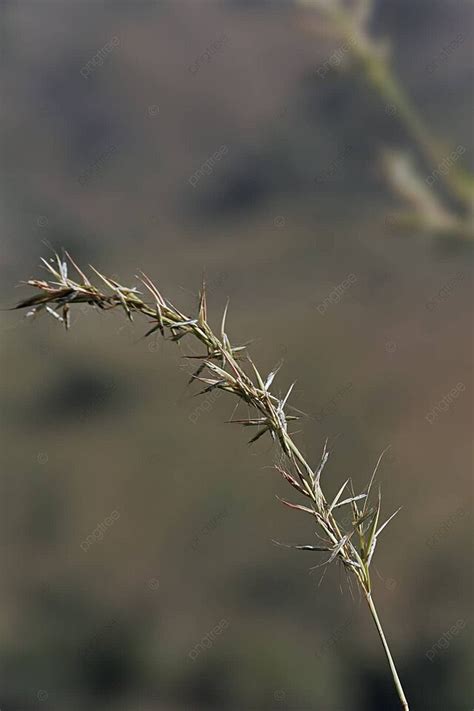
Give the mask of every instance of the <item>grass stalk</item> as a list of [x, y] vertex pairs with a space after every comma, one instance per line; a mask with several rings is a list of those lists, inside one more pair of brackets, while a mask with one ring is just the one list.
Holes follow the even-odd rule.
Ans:
[[409, 711], [409, 706], [393, 659], [391, 654], [390, 649], [383, 630], [375, 605], [373, 601], [371, 592], [364, 591], [366, 600], [371, 614], [375, 624], [385, 652], [394, 682], [402, 707], [405, 711]]
[[[329, 21], [332, 28], [346, 44], [361, 75], [394, 119], [403, 127], [413, 146], [431, 170], [436, 171], [453, 149], [449, 142], [439, 140], [433, 136], [428, 123], [423, 117], [395, 72], [385, 47], [377, 40], [372, 37], [368, 29], [373, 11], [373, 0], [357, 0], [350, 6], [340, 0], [300, 0], [301, 4], [319, 10]], [[410, 176], [405, 175], [404, 190], [400, 191], [398, 171], [392, 157], [392, 161], [385, 161], [386, 168], [391, 175], [391, 183], [406, 199], [411, 191], [410, 201], [415, 209], [415, 214], [408, 214], [399, 220], [400, 225], [406, 224], [407, 228], [424, 224], [444, 230], [462, 238], [473, 239], [474, 191], [474, 176], [465, 168], [452, 164], [449, 170], [439, 172], [440, 183], [444, 185], [447, 196], [440, 193], [438, 187], [429, 187], [420, 177], [411, 163], [405, 165], [404, 172], [409, 172]], [[448, 195], [453, 205], [445, 204]], [[412, 186], [407, 193], [407, 184]]]
[[[102, 312], [120, 308], [131, 321], [136, 313], [146, 317], [150, 322], [146, 338], [157, 332], [175, 343], [188, 336], [197, 339], [205, 352], [200, 356], [186, 356], [201, 361], [191, 380], [203, 386], [200, 395], [216, 389], [228, 392], [249, 407], [252, 414], [243, 419], [232, 419], [231, 423], [257, 429], [249, 444], [267, 434], [280, 449], [281, 461], [274, 467], [300, 496], [306, 499], [305, 505], [282, 500], [283, 505], [313, 517], [318, 544], [288, 546], [297, 549], [330, 555], [317, 568], [338, 561], [347, 573], [353, 575], [364, 594], [381, 639], [403, 710], [409, 708], [380, 622], [372, 599], [370, 567], [379, 535], [397, 512], [380, 525], [381, 493], [373, 503], [371, 497], [374, 481], [382, 455], [379, 459], [366, 489], [361, 494], [355, 494], [351, 479], [346, 480], [330, 503], [322, 490], [321, 479], [329, 454], [325, 444], [320, 462], [314, 468], [299, 450], [289, 430], [292, 422], [299, 419], [300, 412], [288, 404], [293, 385], [283, 398], [276, 396], [270, 389], [278, 368], [263, 378], [244, 346], [233, 346], [226, 331], [227, 306], [222, 317], [219, 335], [215, 334], [208, 321], [205, 285], [200, 292], [197, 315], [189, 318], [163, 297], [153, 282], [143, 273], [139, 279], [152, 301], [146, 301], [137, 287], [126, 287], [94, 270], [105, 287], [95, 287], [68, 254], [66, 259], [56, 255], [54, 259], [42, 261], [49, 274], [49, 280], [30, 279], [27, 283], [38, 291], [14, 308], [28, 309], [27, 316], [34, 316], [44, 311], [70, 328], [70, 307], [82, 303]], [[349, 510], [350, 516], [343, 519], [339, 518], [340, 512]], [[69, 275], [69, 266], [77, 272], [76, 280]]]

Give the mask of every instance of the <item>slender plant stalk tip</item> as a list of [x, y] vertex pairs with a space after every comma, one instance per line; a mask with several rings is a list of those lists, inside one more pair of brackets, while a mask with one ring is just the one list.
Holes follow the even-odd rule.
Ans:
[[[152, 303], [145, 300], [138, 289], [122, 286], [114, 279], [108, 278], [93, 268], [94, 272], [105, 285], [106, 290], [93, 285], [67, 253], [64, 259], [56, 255], [54, 260], [42, 261], [50, 276], [50, 281], [31, 279], [27, 283], [37, 290], [37, 294], [20, 302], [15, 308], [28, 310], [27, 316], [32, 317], [44, 311], [64, 324], [67, 330], [70, 326], [69, 312], [72, 305], [85, 304], [99, 310], [122, 309], [128, 319], [139, 313], [151, 322], [145, 338], [157, 332], [177, 343], [188, 336], [198, 340], [205, 351], [201, 356], [188, 356], [202, 361], [191, 379], [205, 385], [198, 395], [216, 390], [228, 392], [252, 409], [252, 417], [229, 421], [244, 427], [257, 427], [257, 432], [250, 440], [249, 445], [268, 434], [279, 447], [281, 459], [274, 469], [306, 500], [307, 505], [280, 500], [285, 507], [313, 516], [316, 534], [324, 545], [298, 545], [289, 547], [317, 553], [328, 552], [330, 557], [316, 567], [326, 566], [337, 560], [354, 576], [366, 599], [384, 648], [397, 692], [404, 709], [408, 706], [387, 642], [373, 603], [370, 567], [379, 535], [398, 510], [380, 527], [381, 494], [379, 490], [375, 505], [368, 502], [382, 455], [378, 461], [366, 490], [358, 494], [354, 492], [352, 479], [347, 479], [329, 504], [321, 486], [321, 478], [329, 456], [326, 440], [318, 467], [311, 466], [298, 448], [288, 427], [298, 416], [288, 413], [288, 408], [298, 412], [288, 404], [294, 385], [290, 387], [283, 398], [271, 393], [270, 388], [280, 368], [281, 363], [264, 379], [243, 346], [234, 346], [225, 330], [227, 305], [218, 337], [209, 325], [205, 284], [203, 283], [199, 296], [197, 317], [190, 317], [182, 313], [163, 297], [149, 277], [143, 274], [138, 278], [152, 298]], [[344, 523], [336, 516], [348, 508], [352, 513], [350, 525], [345, 515]], [[78, 280], [69, 275], [69, 265], [77, 272]], [[347, 486], [352, 496], [340, 500]]]

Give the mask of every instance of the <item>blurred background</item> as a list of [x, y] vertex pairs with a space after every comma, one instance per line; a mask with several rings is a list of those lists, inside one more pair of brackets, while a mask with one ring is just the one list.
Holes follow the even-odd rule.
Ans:
[[[264, 373], [284, 359], [274, 390], [283, 392], [296, 379], [293, 403], [307, 413], [296, 439], [314, 463], [328, 437], [331, 454], [325, 473], [325, 490], [334, 494], [349, 475], [363, 488], [382, 450], [389, 447], [380, 470], [385, 516], [404, 506], [381, 540], [374, 562], [375, 596], [413, 710], [468, 711], [473, 707], [472, 661], [472, 178], [472, 1], [386, 0], [340, 4], [251, 0], [103, 0], [1, 0], [2, 179], [1, 305], [6, 308], [31, 292], [18, 282], [43, 275], [39, 258], [65, 247], [84, 268], [90, 263], [126, 284], [142, 268], [183, 311], [193, 312], [203, 275], [207, 281], [211, 318], [216, 326], [229, 296], [229, 330], [236, 342], [252, 341], [251, 352]], [[290, 494], [271, 467], [274, 455], [269, 440], [247, 447], [245, 433], [223, 423], [232, 414], [233, 398], [197, 399], [186, 385], [189, 367], [175, 343], [141, 339], [147, 323], [128, 323], [122, 314], [75, 310], [70, 334], [50, 317], [27, 321], [22, 312], [2, 312], [2, 399], [0, 708], [4, 711], [206, 711], [389, 711], [398, 707], [383, 652], [363, 601], [335, 564], [320, 583], [319, 557], [274, 546], [272, 540], [298, 544], [315, 541], [309, 522], [280, 505], [274, 496]]]

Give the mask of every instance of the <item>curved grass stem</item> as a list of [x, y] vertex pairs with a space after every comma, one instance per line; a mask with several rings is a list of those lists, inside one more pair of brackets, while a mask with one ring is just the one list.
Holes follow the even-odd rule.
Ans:
[[[254, 416], [232, 422], [248, 427], [258, 427], [257, 433], [249, 443], [268, 433], [279, 447], [282, 459], [276, 468], [291, 486], [310, 502], [310, 507], [283, 501], [288, 507], [313, 515], [324, 545], [292, 546], [298, 549], [330, 553], [329, 558], [321, 565], [328, 565], [336, 560], [355, 576], [365, 595], [378, 630], [389, 662], [395, 684], [404, 708], [408, 707], [385, 637], [372, 600], [369, 569], [378, 536], [393, 516], [377, 529], [381, 503], [380, 493], [376, 505], [369, 505], [368, 500], [378, 463], [366, 491], [355, 496], [350, 478], [345, 482], [330, 506], [321, 486], [321, 476], [329, 455], [325, 444], [319, 466], [312, 467], [295, 443], [287, 427], [299, 417], [287, 412], [287, 402], [292, 391], [292, 386], [283, 398], [269, 392], [276, 372], [272, 371], [264, 380], [248, 355], [244, 360], [242, 346], [233, 346], [222, 324], [220, 337], [215, 334], [207, 320], [207, 307], [204, 287], [201, 293], [197, 318], [191, 318], [178, 310], [162, 296], [154, 284], [144, 275], [142, 282], [154, 298], [155, 305], [145, 302], [137, 288], [124, 287], [96, 272], [107, 287], [106, 291], [94, 287], [69, 257], [70, 261], [80, 276], [79, 282], [68, 276], [68, 261], [56, 255], [56, 260], [43, 261], [53, 280], [29, 280], [29, 285], [37, 289], [39, 293], [21, 302], [16, 308], [27, 308], [29, 317], [44, 311], [63, 322], [66, 328], [70, 326], [69, 310], [75, 304], [85, 304], [108, 313], [112, 309], [121, 308], [130, 320], [134, 314], [140, 314], [152, 321], [147, 336], [159, 331], [164, 335], [168, 330], [170, 340], [177, 342], [188, 336], [198, 339], [206, 352], [201, 356], [194, 356], [202, 361], [190, 380], [205, 386], [201, 394], [217, 389], [231, 394], [251, 408]], [[343, 520], [336, 518], [341, 506], [351, 506], [352, 515]], [[342, 499], [343, 490], [350, 483], [350, 498]], [[249, 369], [250, 364], [253, 369], [253, 376]], [[361, 509], [358, 503], [364, 501]], [[359, 544], [352, 543], [358, 538]]]

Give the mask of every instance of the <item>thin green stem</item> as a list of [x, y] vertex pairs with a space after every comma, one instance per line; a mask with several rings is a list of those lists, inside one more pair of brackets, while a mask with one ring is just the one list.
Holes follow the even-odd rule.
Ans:
[[377, 612], [372, 596], [370, 591], [364, 589], [364, 593], [373, 619], [383, 646], [389, 664], [393, 679], [402, 707], [405, 711], [409, 711], [409, 706], [393, 659], [380, 621]]

